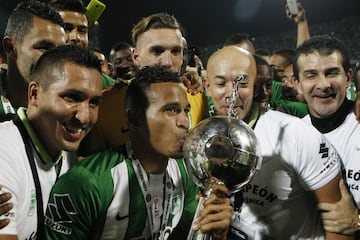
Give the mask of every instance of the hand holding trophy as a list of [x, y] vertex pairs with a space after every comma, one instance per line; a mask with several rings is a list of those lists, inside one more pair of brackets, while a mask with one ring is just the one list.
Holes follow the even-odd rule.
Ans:
[[[208, 118], [200, 122], [190, 133], [185, 141], [183, 149], [186, 166], [190, 175], [193, 179], [195, 183], [201, 187], [205, 196], [200, 199], [198, 208], [194, 218], [198, 216], [202, 203], [211, 193], [211, 184], [224, 184], [229, 190], [229, 194], [233, 194], [240, 190], [243, 186], [249, 182], [261, 165], [261, 159], [255, 135], [252, 129], [241, 120], [235, 118], [236, 114], [232, 106], [234, 102], [230, 102], [229, 116], [217, 116]], [[210, 234], [205, 234], [191, 230], [188, 236], [187, 240], [200, 240], [211, 239]], [[237, 84], [241, 79], [234, 79], [234, 93], [229, 101], [233, 101], [237, 95]]]

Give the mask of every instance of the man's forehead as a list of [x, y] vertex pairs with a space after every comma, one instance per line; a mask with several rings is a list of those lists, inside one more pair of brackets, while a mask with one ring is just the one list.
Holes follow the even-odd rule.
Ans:
[[297, 64], [299, 68], [306, 67], [313, 68], [326, 67], [322, 65], [325, 63], [336, 66], [341, 66], [342, 68], [342, 61], [343, 61], [341, 53], [338, 51], [333, 51], [332, 53], [328, 54], [323, 54], [316, 51], [315, 52], [300, 54], [297, 61]]
[[[76, 24], [76, 25], [80, 23], [85, 26], [87, 26], [87, 19], [86, 15], [78, 12], [70, 11], [59, 11], [59, 13], [63, 19], [64, 23], [67, 24]], [[85, 23], [86, 21], [86, 25]]]
[[255, 60], [249, 55], [237, 52], [229, 51], [225, 51], [211, 57], [208, 63], [208, 71], [210, 75], [228, 75], [226, 74], [244, 75], [248, 77], [255, 77], [256, 69]]
[[183, 47], [182, 35], [180, 30], [178, 29], [162, 28], [153, 28], [146, 31], [139, 36], [138, 39], [137, 43], [138, 43], [142, 41], [149, 41], [151, 46], [164, 46], [162, 47], [171, 46], [179, 46]]

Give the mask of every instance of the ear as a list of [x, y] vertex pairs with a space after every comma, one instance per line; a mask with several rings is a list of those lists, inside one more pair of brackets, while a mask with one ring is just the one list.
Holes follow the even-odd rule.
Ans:
[[207, 77], [206, 76], [203, 80], [205, 91], [206, 89], [206, 94], [210, 97], [211, 97], [211, 93], [208, 91], [209, 87], [209, 81]]
[[28, 106], [32, 106], [36, 107], [38, 106], [39, 98], [40, 86], [38, 82], [32, 81], [29, 83], [28, 90]]
[[350, 67], [347, 73], [346, 72], [347, 78], [347, 87], [349, 87], [350, 86], [352, 82], [352, 78], [353, 72], [351, 68]]
[[7, 55], [11, 56], [16, 57], [16, 41], [12, 38], [13, 37], [5, 36], [2, 41], [4, 51], [5, 51]]
[[132, 52], [130, 53], [132, 53], [132, 57], [134, 64], [140, 68], [141, 64], [141, 60], [140, 60], [138, 52], [136, 48], [132, 48]]

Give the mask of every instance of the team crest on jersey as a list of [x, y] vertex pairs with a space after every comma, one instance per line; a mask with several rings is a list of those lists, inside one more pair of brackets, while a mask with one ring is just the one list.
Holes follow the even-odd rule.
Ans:
[[46, 225], [52, 230], [66, 235], [70, 235], [72, 233], [72, 229], [64, 225], [65, 224], [72, 223], [72, 217], [78, 214], [76, 210], [69, 194], [54, 194], [53, 199], [53, 203], [48, 203], [48, 210], [46, 213], [45, 225]]
[[182, 197], [182, 193], [179, 188], [174, 188], [174, 191], [172, 197], [172, 205], [171, 214], [176, 215], [181, 209]]
[[36, 194], [34, 188], [31, 192], [31, 198], [30, 196], [31, 201], [28, 213], [28, 216], [33, 216], [34, 213], [36, 209]]

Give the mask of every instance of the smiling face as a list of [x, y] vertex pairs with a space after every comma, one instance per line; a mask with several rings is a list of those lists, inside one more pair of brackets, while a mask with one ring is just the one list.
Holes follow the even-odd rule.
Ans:
[[179, 72], [181, 68], [183, 61], [183, 44], [181, 31], [177, 29], [163, 28], [158, 29], [150, 29], [140, 35], [137, 40], [136, 47], [133, 51], [133, 58], [136, 65], [140, 68], [147, 66], [160, 65], [168, 68], [175, 72]]
[[272, 95], [272, 80], [273, 82], [272, 70], [270, 66], [265, 64], [263, 65], [258, 65], [256, 66], [257, 74], [254, 86], [254, 101], [259, 102], [262, 107], [266, 107], [269, 103]]
[[249, 52], [237, 47], [224, 47], [224, 48], [215, 53], [208, 61], [207, 70], [207, 77], [205, 87], [208, 95], [212, 98], [215, 109], [219, 115], [228, 115], [229, 107], [228, 99], [230, 98], [233, 90], [233, 80], [242, 75], [243, 75], [244, 79], [240, 81], [235, 105], [238, 118], [246, 120], [252, 105], [253, 99], [254, 85], [256, 74], [256, 67], [254, 57]]
[[29, 104], [27, 113], [29, 119], [42, 142], [51, 156], [56, 156], [61, 150], [70, 151], [75, 151], [79, 146], [80, 142], [90, 130], [97, 121], [99, 104], [100, 103], [102, 86], [101, 75], [96, 69], [88, 68], [71, 63], [65, 63], [63, 67], [59, 67], [46, 74], [48, 78], [55, 78], [47, 88], [40, 86], [38, 82], [34, 81], [30, 82], [29, 89]]
[[88, 45], [88, 21], [86, 15], [84, 14], [72, 11], [59, 11], [59, 13], [63, 19], [63, 20], [65, 24], [65, 29], [67, 37], [67, 44], [71, 44], [81, 46], [86, 48]]
[[189, 125], [188, 114], [190, 107], [186, 94], [184, 90], [179, 83], [169, 82], [162, 83], [157, 83], [151, 84], [150, 88], [147, 92], [147, 96], [149, 101], [149, 105], [146, 111], [146, 120], [149, 133], [149, 143], [154, 151], [164, 156], [175, 158], [182, 157], [182, 148], [186, 135], [187, 137]]
[[351, 70], [345, 73], [342, 63], [342, 55], [337, 51], [335, 51], [329, 55], [322, 55], [317, 52], [300, 55], [297, 61], [297, 65], [299, 70], [299, 77], [300, 89], [308, 105], [309, 111], [312, 116], [319, 118], [324, 118], [331, 117], [339, 108], [344, 101], [351, 77]]

